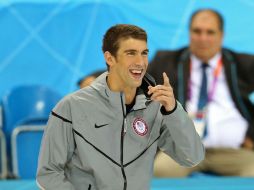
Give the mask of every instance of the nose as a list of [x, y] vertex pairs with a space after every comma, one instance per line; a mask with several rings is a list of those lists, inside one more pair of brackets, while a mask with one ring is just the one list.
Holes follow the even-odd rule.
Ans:
[[208, 38], [208, 34], [205, 32], [201, 32], [199, 37], [200, 37], [201, 42], [202, 41], [206, 41]]
[[135, 61], [135, 64], [141, 66], [145, 64], [146, 56], [145, 58], [142, 54], [138, 54]]

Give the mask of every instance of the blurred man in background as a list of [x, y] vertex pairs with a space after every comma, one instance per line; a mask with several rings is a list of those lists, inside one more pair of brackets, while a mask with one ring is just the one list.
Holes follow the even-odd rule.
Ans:
[[254, 176], [254, 107], [252, 98], [254, 90], [254, 56], [245, 54], [239, 54], [228, 49], [222, 48], [222, 44], [224, 32], [224, 25], [222, 16], [216, 11], [208, 9], [203, 9], [195, 12], [191, 17], [189, 27], [190, 43], [189, 47], [174, 51], [158, 51], [150, 65], [148, 71], [156, 80], [161, 85], [162, 81], [161, 73], [166, 72], [170, 78], [171, 83], [177, 98], [184, 106], [193, 119], [197, 131], [202, 138], [206, 149], [206, 158], [202, 163], [195, 167], [190, 169], [181, 167], [170, 158], [163, 153], [158, 154], [155, 164], [155, 176], [160, 177], [176, 177], [187, 176], [193, 171], [208, 171], [216, 173], [220, 175], [239, 176]]
[[78, 88], [83, 88], [89, 85], [100, 75], [104, 72], [106, 71], [104, 70], [98, 70], [96, 71], [95, 71], [91, 73], [90, 74], [83, 77], [77, 82], [77, 85], [80, 87]]

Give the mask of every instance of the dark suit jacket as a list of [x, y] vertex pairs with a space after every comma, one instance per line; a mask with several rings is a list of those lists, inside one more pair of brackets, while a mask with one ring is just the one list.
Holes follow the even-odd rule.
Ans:
[[[254, 91], [254, 55], [242, 54], [236, 53], [228, 49], [222, 49], [222, 56], [223, 64], [227, 81], [232, 98], [237, 108], [242, 115], [249, 123], [249, 127], [247, 132], [247, 136], [251, 138], [254, 142], [254, 106], [249, 97]], [[190, 71], [190, 53], [187, 47], [179, 50], [173, 51], [158, 51], [155, 56], [151, 63], [149, 64], [148, 71], [155, 79], [158, 84], [163, 84], [163, 78], [162, 73], [166, 72], [169, 77], [172, 86], [174, 90], [175, 97], [181, 102], [184, 107], [187, 99], [187, 87]]]

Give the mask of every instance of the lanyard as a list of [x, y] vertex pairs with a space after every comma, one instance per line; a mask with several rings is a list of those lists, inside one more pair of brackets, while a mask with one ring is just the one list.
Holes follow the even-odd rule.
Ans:
[[[222, 59], [220, 58], [217, 63], [216, 66], [215, 70], [214, 68], [213, 77], [214, 75], [211, 87], [208, 92], [208, 100], [207, 104], [208, 103], [211, 101], [215, 91], [219, 75], [221, 73], [222, 65]], [[190, 78], [188, 84], [188, 99], [189, 101], [192, 97], [191, 82], [191, 76], [192, 64], [190, 61]]]

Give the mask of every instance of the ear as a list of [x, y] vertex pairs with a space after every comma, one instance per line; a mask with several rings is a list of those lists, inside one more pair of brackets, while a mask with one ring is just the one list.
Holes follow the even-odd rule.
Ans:
[[115, 63], [115, 59], [113, 55], [108, 51], [107, 50], [104, 54], [104, 58], [107, 63], [109, 66], [110, 67], [114, 65]]

